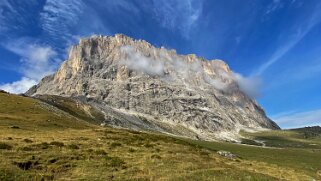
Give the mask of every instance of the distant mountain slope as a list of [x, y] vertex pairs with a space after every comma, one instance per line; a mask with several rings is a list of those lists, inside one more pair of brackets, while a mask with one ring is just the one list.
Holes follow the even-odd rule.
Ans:
[[307, 139], [314, 138], [318, 137], [321, 138], [321, 127], [319, 126], [313, 126], [309, 127], [299, 128], [294, 129], [290, 129], [290, 130], [295, 131], [301, 133], [304, 138]]
[[277, 125], [266, 116], [262, 108], [244, 92], [244, 88], [240, 82], [243, 78], [230, 70], [227, 64], [220, 60], [209, 61], [194, 55], [179, 55], [173, 50], [168, 50], [164, 48], [157, 48], [142, 40], [135, 40], [123, 35], [113, 36], [94, 36], [81, 40], [79, 44], [72, 47], [68, 58], [55, 74], [45, 77], [40, 83], [29, 90], [27, 94], [32, 96], [45, 94], [81, 98], [105, 113], [106, 119], [101, 123], [105, 124], [138, 130], [150, 130], [201, 139], [236, 139], [240, 129], [280, 129]]
[[308, 148], [321, 149], [321, 130], [319, 126], [315, 126], [313, 127], [308, 127], [292, 129], [285, 130], [281, 130], [265, 131], [252, 133], [242, 132], [242, 134], [244, 137], [242, 141], [245, 144], [250, 144], [262, 146], [278, 147], [285, 148], [293, 148], [291, 147], [300, 148]]

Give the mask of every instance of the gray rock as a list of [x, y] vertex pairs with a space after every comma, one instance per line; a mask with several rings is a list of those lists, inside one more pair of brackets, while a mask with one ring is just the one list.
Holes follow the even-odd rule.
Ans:
[[222, 156], [230, 159], [234, 159], [238, 157], [237, 155], [231, 153], [231, 152], [221, 150], [216, 152], [218, 153], [218, 154]]
[[31, 96], [43, 94], [57, 95], [69, 97], [82, 97], [104, 113], [106, 117], [104, 124], [138, 130], [146, 130], [155, 131], [193, 138], [208, 139], [236, 139], [240, 129], [258, 129], [262, 128], [273, 129], [280, 129], [277, 125], [266, 116], [262, 108], [253, 100], [240, 90], [237, 82], [227, 64], [220, 60], [213, 60], [209, 61], [194, 55], [179, 55], [173, 50], [168, 50], [164, 48], [157, 48], [142, 40], [134, 40], [124, 35], [118, 34], [114, 36], [94, 36], [80, 40], [79, 44], [72, 47], [69, 54], [69, 58], [64, 62], [56, 73], [46, 77], [37, 85], [31, 88], [26, 94]]

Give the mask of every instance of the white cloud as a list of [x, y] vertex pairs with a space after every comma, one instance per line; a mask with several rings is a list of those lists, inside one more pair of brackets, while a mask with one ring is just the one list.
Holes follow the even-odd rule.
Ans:
[[215, 89], [223, 91], [227, 91], [229, 87], [229, 84], [224, 82], [223, 81], [218, 79], [214, 79], [206, 75], [204, 75], [204, 80], [215, 88]]
[[122, 48], [121, 46], [121, 51], [127, 55], [126, 59], [123, 59], [121, 63], [129, 67], [134, 70], [138, 71], [142, 71], [148, 74], [153, 75], [163, 75], [164, 73], [164, 63], [160, 61], [157, 61], [142, 55], [138, 52], [135, 51], [133, 47], [129, 46], [123, 46]]
[[[120, 49], [125, 55], [125, 56], [120, 63], [135, 71], [143, 72], [150, 75], [156, 75], [161, 77], [164, 81], [171, 80], [175, 75], [175, 80], [188, 85], [189, 80], [194, 79], [198, 77], [216, 89], [224, 92], [229, 93], [233, 92], [239, 89], [251, 98], [255, 99], [256, 97], [260, 96], [260, 92], [262, 84], [261, 78], [257, 77], [245, 77], [238, 73], [234, 73], [226, 72], [220, 65], [212, 64], [213, 68], [217, 75], [214, 77], [208, 74], [204, 69], [204, 65], [199, 61], [191, 62], [187, 62], [180, 57], [173, 55], [169, 55], [168, 52], [161, 52], [159, 56], [154, 55], [159, 58], [152, 57], [154, 56], [148, 57], [144, 56], [144, 55], [131, 46], [124, 46]], [[164, 72], [176, 72], [173, 74], [168, 74]], [[235, 87], [235, 82], [237, 83], [238, 87]]]
[[18, 81], [12, 83], [8, 83], [1, 85], [0, 84], [0, 89], [3, 90], [8, 91], [6, 92], [14, 93], [19, 94], [17, 93], [22, 93], [26, 92], [29, 88], [38, 83], [34, 80], [26, 77], [22, 77], [22, 79]]
[[234, 78], [238, 84], [241, 91], [242, 91], [250, 97], [252, 98], [256, 98], [260, 96], [261, 96], [261, 91], [263, 84], [263, 83], [260, 77], [256, 76], [245, 77], [240, 74], [236, 73], [234, 73]]
[[44, 76], [49, 74], [53, 72], [56, 68], [57, 67], [57, 63], [55, 60], [55, 56], [56, 58], [57, 54], [50, 46], [44, 45], [39, 45], [34, 43], [26, 42], [26, 40], [22, 39], [6, 44], [5, 47], [12, 52], [20, 56], [21, 58], [21, 66], [20, 70], [23, 75], [27, 77], [37, 81], [44, 77]]
[[272, 119], [280, 125], [285, 128], [293, 128], [309, 126], [321, 125], [321, 109], [317, 109], [319, 110], [312, 110], [304, 112], [297, 112], [293, 111], [284, 113], [281, 113], [277, 115], [271, 116]]
[[182, 32], [183, 36], [186, 38], [188, 38], [191, 30], [197, 22], [202, 12], [203, 1], [201, 0], [183, 0], [185, 1], [177, 0], [170, 1], [164, 0], [153, 0], [154, 7], [154, 11], [156, 18], [161, 24], [162, 26], [166, 28], [174, 31], [178, 30]]
[[9, 92], [16, 93], [22, 93], [39, 81], [45, 76], [54, 72], [57, 67], [59, 62], [56, 58], [57, 54], [50, 46], [35, 44], [37, 43], [31, 43], [24, 39], [21, 39], [16, 41], [8, 43], [4, 46], [5, 48], [21, 57], [21, 64], [18, 69], [23, 76], [22, 79], [15, 82], [1, 85], [0, 86], [1, 87]]

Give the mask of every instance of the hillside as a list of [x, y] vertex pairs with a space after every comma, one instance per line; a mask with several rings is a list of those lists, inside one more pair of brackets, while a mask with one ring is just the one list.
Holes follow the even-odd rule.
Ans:
[[[95, 109], [84, 109], [86, 106], [67, 98], [52, 96], [45, 98], [46, 102], [39, 101], [44, 97], [39, 99], [9, 94], [0, 92], [0, 180], [131, 180], [259, 180], [304, 180], [321, 179], [321, 163], [321, 152], [320, 147], [310, 148], [266, 148], [229, 143], [209, 142], [186, 139], [159, 134], [147, 133], [108, 127], [101, 127], [92, 120], [101, 116]], [[217, 154], [221, 150], [226, 150], [238, 156], [229, 158]]]

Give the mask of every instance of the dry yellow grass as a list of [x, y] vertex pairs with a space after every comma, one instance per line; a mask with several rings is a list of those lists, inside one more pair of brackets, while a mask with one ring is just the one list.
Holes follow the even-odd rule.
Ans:
[[[12, 95], [0, 94], [0, 180], [130, 180], [309, 180], [313, 178], [303, 170], [297, 170], [293, 168], [245, 158], [228, 159], [217, 154], [215, 150], [198, 144], [164, 135], [138, 132], [121, 129], [116, 129], [107, 127], [103, 128], [89, 123], [51, 106], [34, 99]], [[28, 110], [32, 110], [29, 115]]]

